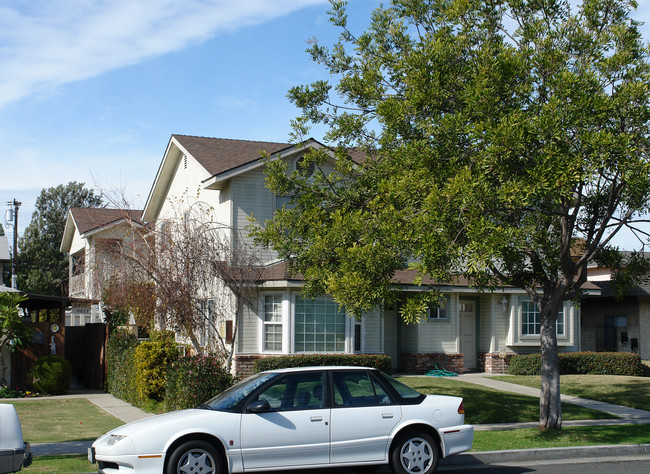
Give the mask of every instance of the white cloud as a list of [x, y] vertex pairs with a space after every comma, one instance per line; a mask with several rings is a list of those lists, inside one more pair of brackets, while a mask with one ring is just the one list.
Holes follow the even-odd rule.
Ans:
[[326, 0], [81, 0], [74, 1], [52, 0], [45, 2], [0, 0], [0, 71], [0, 107], [40, 91], [52, 89], [67, 83], [99, 75], [108, 71], [133, 64], [168, 52], [181, 50], [189, 45], [202, 42], [224, 31], [232, 31], [247, 26], [261, 23], [310, 5], [321, 4]]

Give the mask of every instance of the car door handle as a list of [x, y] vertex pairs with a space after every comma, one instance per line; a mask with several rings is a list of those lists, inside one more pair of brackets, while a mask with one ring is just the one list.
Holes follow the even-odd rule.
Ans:
[[394, 414], [392, 413], [383, 413], [382, 416], [383, 419], [392, 419], [394, 416]]
[[321, 416], [313, 416], [310, 418], [312, 422], [319, 422], [323, 421], [323, 417]]

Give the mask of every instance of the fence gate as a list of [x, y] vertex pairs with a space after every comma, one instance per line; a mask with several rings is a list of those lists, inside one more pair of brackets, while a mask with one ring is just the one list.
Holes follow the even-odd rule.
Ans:
[[79, 384], [89, 389], [104, 390], [106, 367], [106, 337], [107, 333], [106, 324], [102, 323], [89, 323], [84, 326], [66, 326], [65, 354], [72, 367], [72, 373]]

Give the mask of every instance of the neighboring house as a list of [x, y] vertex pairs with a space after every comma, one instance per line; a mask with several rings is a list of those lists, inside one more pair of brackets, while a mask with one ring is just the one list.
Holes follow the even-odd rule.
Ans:
[[[388, 307], [367, 314], [359, 321], [338, 312], [338, 305], [328, 295], [310, 301], [301, 295], [301, 278], [288, 275], [286, 263], [278, 261], [274, 251], [259, 249], [263, 267], [257, 282], [258, 297], [256, 303], [247, 305], [243, 310], [235, 350], [235, 372], [249, 373], [253, 361], [259, 357], [295, 353], [386, 353], [392, 357], [394, 369], [411, 373], [424, 373], [435, 363], [456, 371], [469, 370], [504, 371], [508, 354], [539, 351], [540, 314], [536, 306], [522, 290], [506, 287], [492, 293], [479, 293], [461, 278], [453, 282], [435, 285], [448, 297], [445, 306], [432, 308], [426, 318], [418, 324], [406, 325], [400, 320], [397, 307]], [[253, 215], [260, 223], [271, 218], [275, 210], [287, 201], [281, 196], [275, 196], [264, 185], [264, 164], [259, 151], [266, 151], [272, 158], [286, 160], [292, 170], [308, 148], [327, 148], [313, 139], [299, 146], [287, 144], [172, 135], [142, 214], [142, 222], [164, 226], [166, 219], [182, 217], [184, 210], [198, 200], [212, 209], [213, 218], [231, 229], [244, 231]], [[581, 323], [579, 307], [566, 302], [557, 320], [558, 342], [561, 351], [580, 351]], [[408, 271], [396, 273], [394, 280], [404, 294], [422, 290], [412, 283], [414, 274]], [[598, 295], [598, 288], [587, 283], [584, 291]], [[70, 253], [80, 252], [82, 247], [79, 243]]]
[[0, 286], [5, 285], [3, 280], [6, 269], [11, 267], [11, 257], [9, 247], [9, 242], [7, 236], [3, 235], [0, 238]]
[[625, 296], [617, 298], [612, 287], [611, 274], [611, 269], [593, 265], [588, 270], [588, 280], [602, 290], [600, 296], [590, 296], [583, 299], [582, 303], [583, 313], [582, 324], [581, 349], [587, 351], [605, 351], [638, 353], [643, 360], [650, 360], [650, 279], [628, 290]]
[[124, 240], [132, 237], [131, 224], [139, 225], [142, 211], [99, 208], [71, 208], [68, 213], [60, 250], [69, 254], [69, 295], [72, 305], [71, 310], [66, 317], [66, 326], [82, 326], [87, 323], [104, 322], [104, 317], [101, 305], [102, 290], [112, 277], [119, 274], [121, 269], [116, 257], [115, 247], [121, 245]]

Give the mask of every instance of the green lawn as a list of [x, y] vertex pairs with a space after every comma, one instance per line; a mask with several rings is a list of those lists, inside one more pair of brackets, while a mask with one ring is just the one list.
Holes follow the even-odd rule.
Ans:
[[[562, 375], [560, 379], [561, 393], [578, 397], [626, 406], [643, 410], [650, 411], [650, 378], [646, 377], [612, 376], [604, 375]], [[536, 388], [540, 388], [541, 382], [540, 376], [496, 376], [495, 379]]]
[[[461, 381], [456, 378], [418, 377], [404, 377], [399, 380], [423, 393], [458, 396], [464, 398], [465, 414], [466, 422], [470, 424], [479, 424], [529, 422], [539, 420], [539, 398], [500, 391]], [[563, 420], [598, 419], [608, 419], [617, 418], [609, 414], [564, 403], [562, 407]]]
[[124, 423], [120, 420], [114, 417], [85, 399], [40, 400], [37, 398], [18, 401], [12, 401], [18, 415], [23, 432], [23, 438], [30, 443], [40, 443], [69, 441], [92, 440]]
[[97, 472], [97, 464], [90, 464], [85, 456], [41, 456], [34, 459], [32, 465], [20, 471], [26, 473], [69, 474], [67, 473]]
[[565, 427], [560, 430], [552, 430], [540, 432], [537, 428], [499, 431], [475, 431], [472, 451], [492, 451], [520, 449], [603, 445], [628, 444], [644, 444], [650, 441], [650, 425], [646, 424], [638, 425], [601, 426], [591, 427]]

